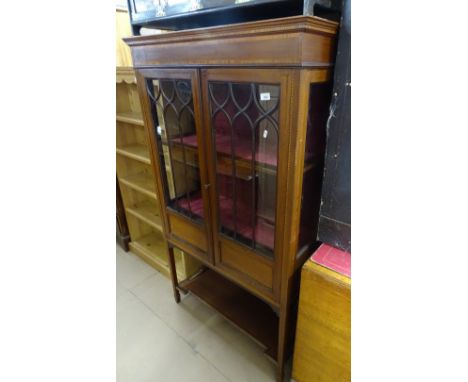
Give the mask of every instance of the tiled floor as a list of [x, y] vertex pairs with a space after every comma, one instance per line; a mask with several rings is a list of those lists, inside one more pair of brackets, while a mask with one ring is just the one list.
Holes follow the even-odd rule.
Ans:
[[175, 304], [169, 279], [162, 275], [130, 252], [126, 253], [117, 245], [117, 382], [126, 382], [160, 381], [169, 382], [260, 382], [275, 381], [275, 365], [264, 355], [261, 347], [225, 320], [213, 310], [191, 295], [183, 296], [180, 304]]

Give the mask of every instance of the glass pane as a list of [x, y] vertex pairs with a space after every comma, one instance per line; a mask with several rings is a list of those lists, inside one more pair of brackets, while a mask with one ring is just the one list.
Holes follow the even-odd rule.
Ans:
[[194, 220], [202, 219], [204, 215], [199, 171], [198, 148], [194, 115], [191, 80], [167, 79], [153, 79], [147, 81], [147, 89], [152, 105], [152, 113], [156, 130], [158, 149], [162, 166], [163, 180], [168, 206]]
[[217, 82], [209, 82], [210, 109], [212, 121], [212, 132], [216, 155], [217, 190], [220, 232], [252, 248], [270, 256], [274, 255], [274, 247], [278, 138], [279, 105], [280, 85], [273, 85], [249, 83]]

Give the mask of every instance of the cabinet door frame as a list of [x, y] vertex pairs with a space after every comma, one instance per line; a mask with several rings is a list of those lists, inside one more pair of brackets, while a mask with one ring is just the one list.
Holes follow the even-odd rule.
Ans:
[[[156, 186], [166, 238], [169, 242], [199, 258], [204, 261], [213, 262], [211, 232], [210, 201], [208, 191], [208, 179], [205, 152], [205, 139], [201, 111], [201, 94], [199, 84], [198, 69], [141, 68], [136, 70], [138, 87], [144, 120], [147, 127], [148, 139], [151, 149], [151, 159], [156, 176]], [[164, 175], [161, 170], [162, 166], [156, 138], [156, 127], [153, 120], [151, 109], [151, 104], [145, 84], [148, 79], [175, 79], [190, 80], [192, 88], [193, 111], [197, 138], [200, 185], [203, 200], [204, 216], [203, 221], [196, 221], [170, 208], [164, 189]], [[174, 235], [170, 223], [172, 215], [183, 224], [196, 230], [202, 230], [204, 234], [200, 239], [204, 241], [205, 251], [179, 235]]]
[[[249, 285], [260, 295], [268, 300], [279, 300], [283, 257], [285, 223], [285, 198], [288, 186], [286, 182], [289, 164], [289, 141], [292, 125], [291, 121], [292, 99], [292, 83], [293, 71], [289, 69], [227, 68], [207, 68], [201, 70], [201, 74], [204, 123], [204, 134], [207, 141], [206, 150], [210, 188], [211, 216], [211, 222], [214, 260], [217, 267], [234, 277], [243, 280], [245, 284]], [[275, 233], [273, 258], [269, 258], [228, 237], [221, 236], [218, 230], [219, 224], [218, 219], [216, 163], [215, 144], [213, 140], [208, 85], [208, 81], [243, 82], [269, 84], [275, 84], [280, 86], [278, 146], [275, 212]], [[250, 273], [260, 271], [266, 267], [272, 267], [271, 289], [248, 275], [249, 271], [244, 272], [225, 264], [221, 256], [221, 240], [236, 249], [240, 256], [247, 255], [252, 255], [256, 262], [249, 264], [245, 264], [247, 268], [251, 267]]]

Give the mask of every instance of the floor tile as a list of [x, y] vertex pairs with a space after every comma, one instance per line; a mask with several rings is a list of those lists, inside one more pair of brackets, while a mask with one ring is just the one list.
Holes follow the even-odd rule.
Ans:
[[123, 251], [120, 247], [117, 246], [117, 261], [116, 265], [117, 281], [123, 288], [129, 289], [135, 286], [157, 272], [156, 270], [132, 253]]
[[183, 358], [176, 355], [169, 366], [161, 371], [158, 375], [157, 381], [184, 382], [232, 382], [220, 373], [217, 369], [198, 354], [194, 356], [190, 355]]
[[229, 382], [215, 367], [201, 357], [182, 339], [130, 292], [126, 292], [119, 299], [117, 303], [117, 382], [189, 381], [200, 382]]
[[188, 339], [195, 332], [199, 329], [212, 317], [217, 314], [216, 311], [209, 307], [194, 296], [181, 294], [182, 300], [178, 305], [174, 299], [170, 280], [163, 275], [159, 273], [152, 276], [131, 290], [141, 300], [159, 317], [181, 336]]
[[116, 286], [116, 294], [117, 298], [118, 298], [126, 292], [127, 290], [126, 288], [122, 286], [122, 284], [117, 281]]
[[215, 315], [207, 323], [191, 336], [189, 342], [193, 348], [211, 363], [215, 365], [221, 372], [225, 376], [232, 381], [253, 382], [268, 382], [275, 381], [275, 374], [276, 368], [272, 361], [268, 359], [263, 352], [263, 348], [219, 315]]

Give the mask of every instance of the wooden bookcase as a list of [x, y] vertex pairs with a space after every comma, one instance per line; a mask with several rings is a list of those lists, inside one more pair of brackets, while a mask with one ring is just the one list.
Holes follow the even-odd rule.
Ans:
[[[129, 249], [158, 270], [167, 276], [171, 275], [168, 260], [168, 246], [164, 237], [161, 219], [159, 202], [156, 192], [155, 180], [146, 131], [137, 90], [135, 74], [132, 68], [122, 67], [117, 69], [116, 78], [116, 153], [117, 175], [130, 237]], [[178, 268], [178, 276], [186, 278], [198, 270], [199, 264], [195, 259], [186, 256], [181, 251], [177, 251], [175, 257]]]
[[[278, 382], [283, 380], [285, 362], [292, 353], [296, 317], [300, 268], [318, 245], [316, 238], [325, 146], [326, 124], [331, 93], [331, 80], [337, 23], [315, 17], [299, 16], [287, 18], [200, 29], [171, 32], [159, 35], [124, 38], [131, 48], [145, 123], [151, 148], [150, 158], [156, 172], [156, 192], [161, 202], [161, 221], [169, 247], [169, 254], [175, 301], [180, 302], [180, 292], [190, 292], [211, 306], [246, 333], [265, 346], [266, 353], [277, 363]], [[178, 249], [202, 262], [206, 268], [189, 279], [179, 281]]]

